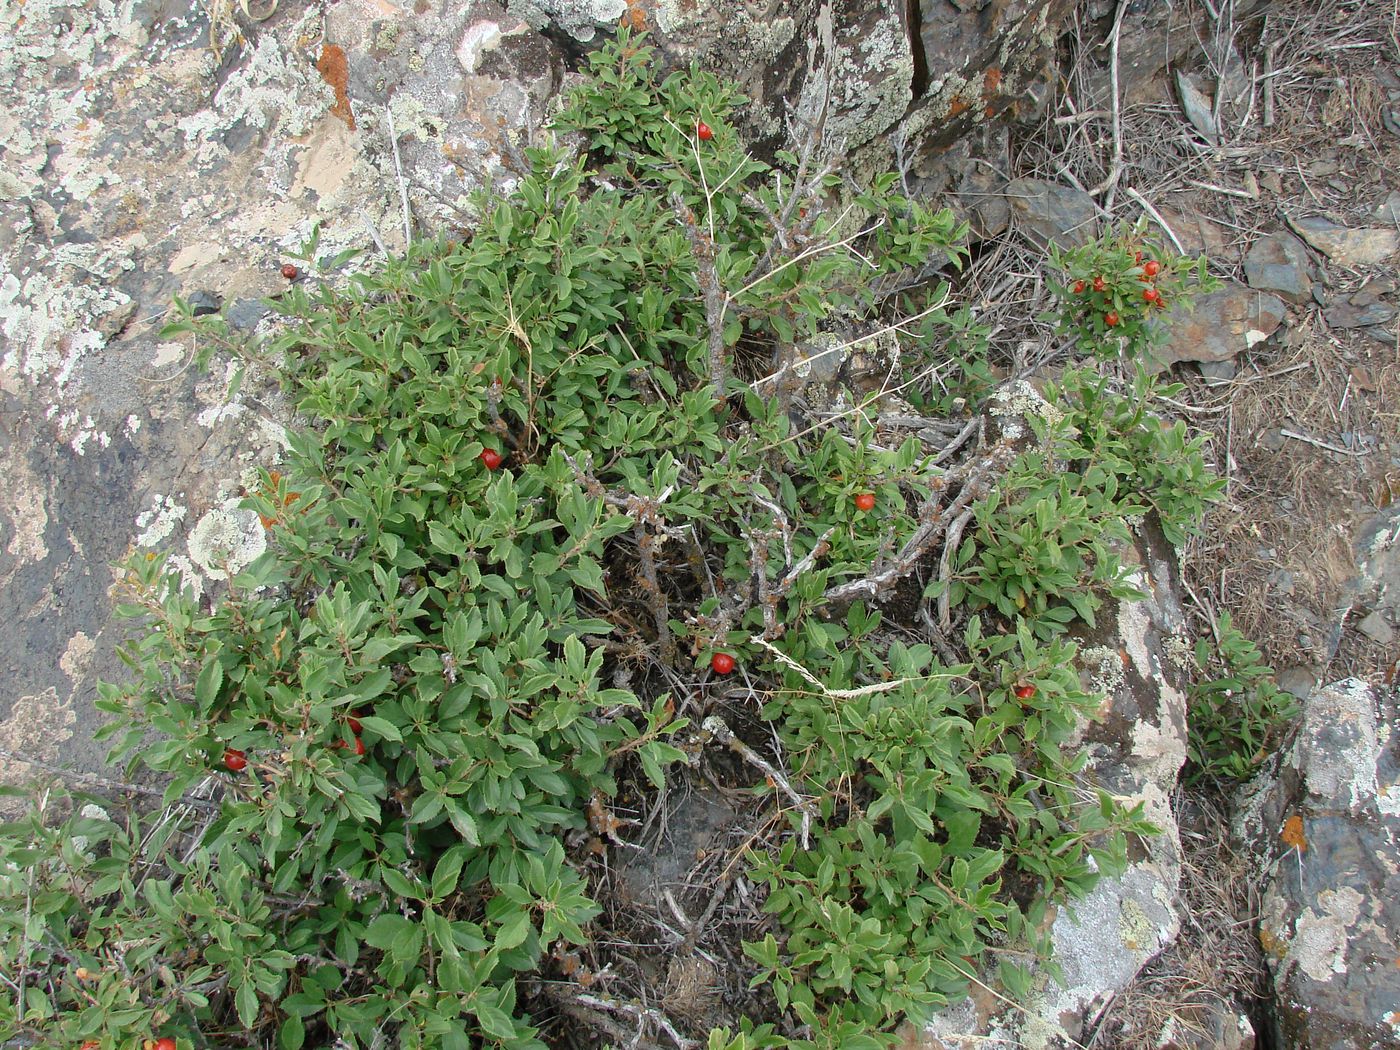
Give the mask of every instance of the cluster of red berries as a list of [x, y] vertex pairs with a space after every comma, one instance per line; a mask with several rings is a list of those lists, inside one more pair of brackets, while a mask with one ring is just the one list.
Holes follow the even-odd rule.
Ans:
[[[1143, 260], [1143, 252], [1135, 252], [1134, 262], [1141, 267], [1140, 281], [1149, 285], [1142, 293], [1143, 300], [1150, 305], [1161, 307], [1166, 305], [1160, 291], [1151, 283], [1162, 271], [1162, 265], [1154, 259]], [[1107, 282], [1103, 275], [1096, 275], [1090, 282], [1083, 279], [1076, 280], [1073, 286], [1073, 293], [1080, 296], [1090, 289], [1098, 294], [1107, 291]], [[1121, 319], [1117, 311], [1110, 309], [1103, 314], [1104, 324], [1110, 328], [1118, 326]]]
[[[348, 746], [344, 740], [337, 740], [330, 745], [334, 750], [350, 746], [356, 756], [366, 755], [367, 748], [361, 737], [362, 725], [357, 715], [362, 714], [358, 711], [346, 718], [346, 724], [353, 734], [353, 744]], [[226, 748], [222, 758], [222, 764], [231, 772], [238, 773], [245, 769], [248, 764], [246, 753], [240, 749]]]

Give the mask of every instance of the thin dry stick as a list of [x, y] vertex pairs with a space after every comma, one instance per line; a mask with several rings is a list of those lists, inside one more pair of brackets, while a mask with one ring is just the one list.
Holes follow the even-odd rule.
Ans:
[[386, 101], [386, 117], [399, 190], [402, 209], [406, 251], [412, 242], [411, 221], [406, 182], [403, 173], [397, 134], [394, 123], [391, 104]]
[[[945, 584], [949, 583], [951, 571], [951, 561], [961, 540], [963, 531], [972, 518], [974, 513], [970, 508], [960, 514], [949, 529], [940, 557], [939, 570], [939, 580]], [[938, 599], [938, 619], [941, 630], [946, 634], [951, 628], [950, 595], [951, 586], [946, 586]]]
[[708, 354], [713, 395], [718, 402], [726, 397], [727, 369], [725, 359], [724, 320], [728, 299], [721, 288], [714, 266], [713, 241], [708, 241], [694, 220], [694, 216], [677, 192], [673, 191], [671, 199], [673, 208], [687, 234], [696, 263], [696, 278], [702, 294], [706, 317]]
[[1119, 75], [1119, 45], [1123, 18], [1128, 5], [1128, 0], [1119, 0], [1111, 33], [1110, 42], [1111, 129], [1113, 148], [1113, 154], [1110, 171], [1103, 182], [1088, 192], [1093, 196], [1107, 193], [1103, 206], [1107, 212], [1112, 210], [1114, 191], [1121, 175], [1123, 154]]
[[795, 790], [780, 771], [736, 736], [723, 720], [716, 716], [709, 716], [702, 724], [702, 729], [712, 737], [718, 740], [767, 775], [794, 803], [801, 815], [800, 841], [804, 850], [809, 848], [809, 836], [811, 824], [814, 815], [810, 801]]
[[1187, 254], [1181, 242], [1170, 226], [1153, 205], [1136, 189], [1130, 187], [1125, 191], [1126, 195], [1142, 206], [1167, 235], [1172, 242], [1178, 253], [1182, 255]]
[[576, 1001], [584, 1005], [597, 1009], [623, 1013], [642, 1021], [649, 1022], [668, 1035], [683, 1050], [700, 1046], [699, 1042], [682, 1037], [666, 1017], [658, 1011], [634, 1004], [605, 999], [582, 993], [574, 997]]
[[677, 655], [674, 640], [669, 628], [670, 613], [667, 598], [660, 585], [652, 549], [655, 538], [639, 520], [634, 527], [634, 534], [638, 548], [645, 589], [648, 593], [649, 605], [654, 619], [663, 660], [667, 666], [674, 666]]

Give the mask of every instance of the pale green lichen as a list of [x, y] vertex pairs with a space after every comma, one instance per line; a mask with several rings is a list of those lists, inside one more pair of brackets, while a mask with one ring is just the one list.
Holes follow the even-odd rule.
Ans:
[[1116, 649], [1106, 646], [1098, 646], [1081, 649], [1078, 654], [1082, 665], [1089, 674], [1089, 683], [1092, 690], [1111, 695], [1123, 686], [1125, 679], [1121, 653]]
[[192, 529], [188, 541], [189, 558], [208, 578], [216, 580], [226, 579], [242, 571], [266, 550], [266, 533], [257, 514], [250, 510], [219, 507], [208, 511]]

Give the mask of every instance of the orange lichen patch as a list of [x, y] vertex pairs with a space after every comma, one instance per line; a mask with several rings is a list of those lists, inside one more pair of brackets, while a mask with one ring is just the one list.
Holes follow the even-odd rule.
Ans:
[[949, 106], [948, 115], [950, 118], [959, 116], [970, 108], [969, 104], [960, 96], [955, 96], [952, 100]]
[[323, 78], [332, 88], [335, 94], [335, 104], [329, 112], [345, 121], [351, 130], [355, 130], [356, 126], [348, 96], [348, 63], [343, 49], [337, 45], [325, 43], [316, 64], [316, 68]]
[[1266, 928], [1261, 926], [1259, 933], [1260, 946], [1266, 954], [1275, 958], [1281, 958], [1287, 953], [1287, 945], [1285, 941]]
[[997, 67], [992, 67], [985, 72], [983, 85], [984, 91], [984, 96], [993, 96], [997, 91], [1002, 81], [1002, 71]]
[[1301, 853], [1306, 850], [1306, 843], [1303, 820], [1300, 816], [1295, 814], [1287, 818], [1280, 834], [1281, 840], [1288, 846], [1297, 850]]
[[627, 0], [627, 9], [621, 17], [620, 24], [625, 27], [629, 27], [634, 31], [641, 32], [648, 29], [647, 18], [643, 0]]

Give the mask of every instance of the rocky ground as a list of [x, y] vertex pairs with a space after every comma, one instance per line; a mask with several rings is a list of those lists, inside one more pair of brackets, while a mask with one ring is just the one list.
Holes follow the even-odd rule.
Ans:
[[[1278, 975], [1283, 1004], [1259, 1039], [1320, 1046], [1336, 1032], [1301, 1020], [1310, 1001], [1348, 1021], [1347, 1005], [1393, 995], [1393, 876], [1367, 871], [1397, 817], [1388, 688], [1397, 670], [1400, 359], [1394, 268], [1400, 243], [1400, 52], [1395, 9], [1379, 3], [1016, 4], [923, 5], [917, 33], [888, 5], [793, 4], [772, 18], [762, 4], [537, 3], [398, 6], [383, 0], [245, 10], [223, 0], [192, 10], [160, 0], [32, 0], [0, 10], [0, 426], [0, 637], [7, 673], [0, 694], [0, 772], [8, 782], [57, 766], [105, 778], [92, 703], [97, 678], [117, 674], [110, 566], [140, 548], [172, 548], [202, 585], [215, 583], [214, 548], [258, 549], [257, 516], [236, 508], [245, 472], [275, 462], [286, 410], [252, 375], [232, 397], [223, 364], [207, 375], [191, 367], [194, 344], [159, 336], [175, 293], [249, 331], [271, 324], [262, 301], [287, 287], [280, 267], [294, 260], [303, 283], [336, 279], [354, 259], [331, 267], [295, 256], [319, 226], [318, 260], [355, 248], [371, 259], [415, 236], [471, 226], [471, 190], [504, 186], [592, 37], [621, 18], [653, 28], [673, 61], [699, 57], [740, 79], [755, 97], [754, 141], [772, 146], [788, 121], [821, 112], [856, 173], [896, 164], [912, 188], [962, 210], [974, 225], [974, 262], [958, 286], [990, 327], [1002, 374], [1029, 374], [1057, 348], [1049, 330], [1031, 319], [1046, 305], [1044, 242], [1139, 218], [1187, 252], [1206, 252], [1225, 286], [1181, 320], [1164, 362], [1187, 387], [1166, 410], [1211, 433], [1209, 452], [1228, 494], [1185, 554], [1181, 627], [1199, 634], [1225, 609], [1265, 650], [1283, 684], [1309, 700], [1288, 790], [1258, 793], [1228, 834], [1238, 800], [1178, 796], [1181, 933], [1134, 982], [1116, 978], [1075, 1005], [1091, 1015], [1076, 1037], [1084, 1046], [1248, 1046], [1266, 971]], [[684, 973], [663, 975], [678, 1002], [716, 982]], [[1373, 689], [1313, 690], [1352, 675]], [[687, 811], [695, 834], [711, 834], [702, 805]], [[940, 1045], [965, 1046], [950, 1027]], [[1254, 918], [1266, 915], [1263, 951]]]

